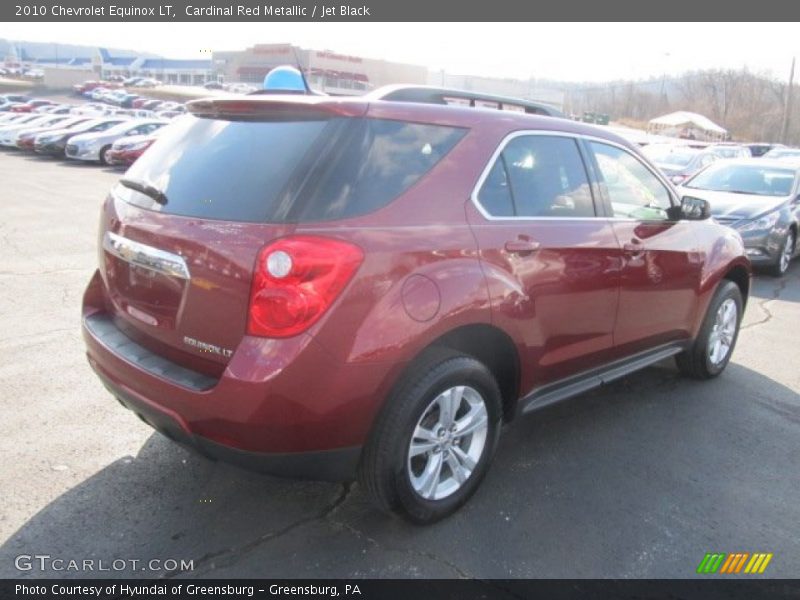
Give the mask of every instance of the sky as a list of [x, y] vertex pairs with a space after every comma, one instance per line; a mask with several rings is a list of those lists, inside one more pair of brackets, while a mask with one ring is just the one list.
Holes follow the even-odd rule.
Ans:
[[698, 68], [745, 68], [787, 80], [792, 56], [800, 54], [800, 37], [795, 23], [411, 23], [192, 23], [0, 23], [0, 39], [83, 44], [149, 52], [172, 58], [205, 58], [204, 50], [238, 50], [257, 43], [292, 43], [308, 48], [422, 65], [453, 73], [527, 79], [531, 77], [570, 81], [598, 82], [619, 79], [641, 79], [674, 75]]

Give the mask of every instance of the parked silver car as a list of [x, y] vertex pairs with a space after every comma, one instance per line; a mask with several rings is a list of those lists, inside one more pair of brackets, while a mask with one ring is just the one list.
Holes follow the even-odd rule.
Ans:
[[102, 117], [98, 118], [93, 118], [68, 128], [53, 130], [37, 135], [34, 141], [34, 151], [39, 154], [61, 157], [65, 156], [65, 148], [70, 138], [79, 135], [104, 131], [127, 121], [124, 117]]
[[727, 159], [751, 158], [752, 154], [749, 147], [743, 145], [727, 143], [729, 144], [715, 144], [705, 148], [720, 158]]
[[168, 121], [152, 119], [137, 120], [133, 119], [103, 131], [83, 134], [74, 136], [69, 139], [65, 152], [66, 157], [70, 159], [97, 162], [108, 164], [107, 154], [114, 141], [122, 137], [148, 134], [166, 125]]
[[716, 162], [684, 183], [681, 189], [682, 195], [705, 199], [710, 203], [712, 216], [718, 221], [737, 230], [743, 238], [748, 256], [754, 265], [767, 267], [773, 275], [780, 276], [786, 273], [790, 262], [798, 253], [798, 231], [800, 221], [800, 164], [761, 158], [756, 158]]

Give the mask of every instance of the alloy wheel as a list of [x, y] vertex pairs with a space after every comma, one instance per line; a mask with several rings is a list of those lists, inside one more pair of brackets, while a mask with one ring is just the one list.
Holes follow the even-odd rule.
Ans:
[[791, 232], [787, 235], [779, 260], [780, 273], [785, 273], [788, 269], [793, 254], [794, 246], [794, 236]]
[[716, 366], [722, 364], [729, 354], [732, 348], [738, 324], [738, 309], [735, 301], [731, 298], [727, 298], [719, 307], [716, 314], [714, 324], [709, 338], [708, 349], [708, 354], [710, 362]]
[[480, 392], [470, 386], [455, 386], [446, 390], [434, 398], [423, 413], [413, 432], [408, 449], [407, 472], [414, 491], [425, 500], [440, 500], [457, 492], [472, 475], [480, 460], [486, 446], [489, 424], [486, 402]]

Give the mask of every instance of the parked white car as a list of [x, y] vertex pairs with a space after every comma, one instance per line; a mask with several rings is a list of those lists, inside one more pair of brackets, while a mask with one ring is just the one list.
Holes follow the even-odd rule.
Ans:
[[62, 115], [44, 115], [36, 114], [30, 119], [18, 121], [13, 124], [0, 128], [0, 146], [16, 148], [16, 136], [18, 132], [22, 130], [48, 126], [52, 125], [54, 126], [69, 117]]

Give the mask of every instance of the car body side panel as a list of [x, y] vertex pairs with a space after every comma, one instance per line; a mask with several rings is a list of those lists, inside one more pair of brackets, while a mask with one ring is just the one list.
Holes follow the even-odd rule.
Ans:
[[614, 228], [621, 245], [640, 247], [641, 252], [625, 252], [622, 274], [618, 318], [614, 333], [617, 357], [621, 357], [666, 343], [690, 339], [703, 263], [703, 255], [696, 232], [698, 222], [686, 221], [645, 221], [615, 220]]
[[703, 254], [702, 260], [703, 266], [697, 292], [697, 299], [691, 333], [692, 339], [698, 334], [711, 299], [720, 282], [733, 268], [744, 268], [750, 277], [752, 270], [751, 263], [744, 254], [744, 246], [740, 235], [735, 231], [721, 225], [716, 225], [709, 222], [703, 222], [707, 225], [696, 229], [700, 247]]
[[[619, 248], [608, 220], [604, 218], [571, 220], [486, 221], [470, 203], [467, 210], [481, 249], [481, 259], [491, 299], [493, 324], [507, 333], [516, 343], [522, 368], [520, 386], [521, 396], [535, 388], [600, 365], [610, 359], [613, 347], [613, 332], [617, 308], [621, 260]], [[527, 235], [541, 246], [535, 252], [523, 256], [507, 253], [504, 244], [520, 235]]]

